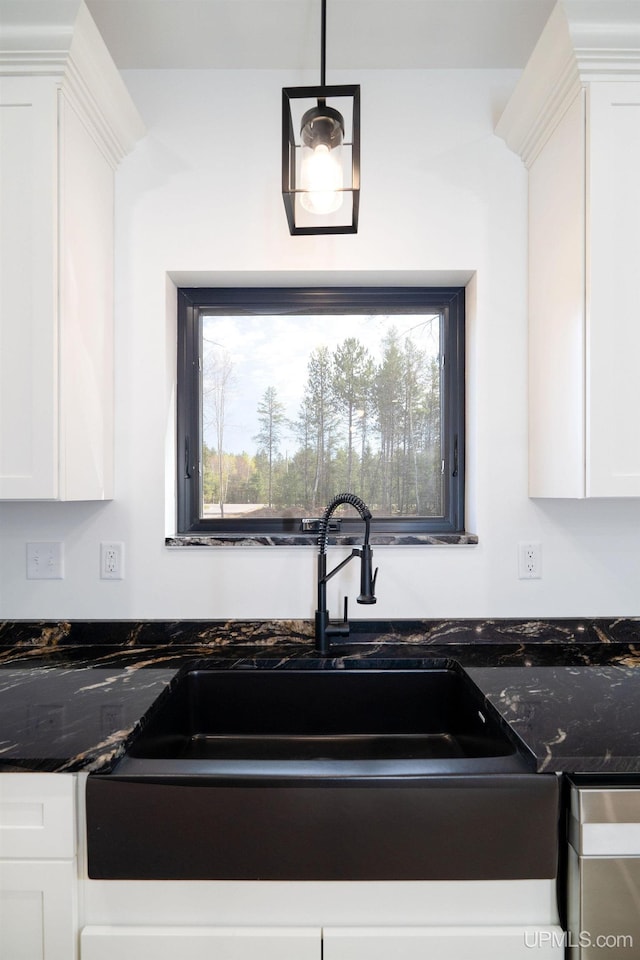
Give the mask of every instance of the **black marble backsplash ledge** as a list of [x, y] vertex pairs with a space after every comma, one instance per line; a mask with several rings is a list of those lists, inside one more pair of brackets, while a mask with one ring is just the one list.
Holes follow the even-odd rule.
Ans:
[[[273, 648], [291, 644], [302, 649], [313, 647], [314, 622], [305, 620], [172, 620], [88, 620], [32, 621], [0, 621], [0, 657], [10, 650], [51, 652], [59, 648], [92, 646], [140, 649], [144, 648], [194, 646], [203, 650], [221, 651], [230, 647], [244, 646]], [[381, 645], [463, 645], [490, 644], [619, 645], [640, 646], [640, 617], [618, 618], [505, 619], [352, 620], [348, 645], [368, 644]]]
[[[289, 533], [264, 535], [256, 534], [209, 534], [195, 535], [184, 534], [165, 538], [165, 546], [171, 548], [188, 548], [229, 547], [248, 548], [277, 546], [294, 547], [312, 547], [317, 550], [318, 542], [318, 534]], [[478, 535], [467, 533], [417, 534], [383, 534], [373, 532], [370, 538], [371, 546], [386, 546], [393, 545], [404, 546], [477, 545]], [[361, 535], [340, 534], [328, 536], [328, 545], [359, 546], [362, 541]]]

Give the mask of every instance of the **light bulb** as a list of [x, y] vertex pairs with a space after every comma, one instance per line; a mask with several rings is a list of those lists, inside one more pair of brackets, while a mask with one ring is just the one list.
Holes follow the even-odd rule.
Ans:
[[315, 214], [323, 215], [336, 211], [341, 207], [343, 198], [341, 191], [343, 184], [342, 169], [339, 160], [339, 150], [331, 150], [325, 143], [320, 143], [314, 149], [307, 148], [303, 151], [308, 155], [302, 159], [301, 180], [301, 186], [304, 192], [301, 196], [300, 201], [303, 207], [308, 211]]
[[341, 207], [343, 198], [342, 190], [343, 186], [342, 151], [344, 132], [344, 122], [342, 114], [319, 99], [317, 106], [310, 109], [303, 115], [301, 125], [300, 186], [302, 191], [300, 201], [302, 207], [312, 214], [323, 215], [336, 211]]

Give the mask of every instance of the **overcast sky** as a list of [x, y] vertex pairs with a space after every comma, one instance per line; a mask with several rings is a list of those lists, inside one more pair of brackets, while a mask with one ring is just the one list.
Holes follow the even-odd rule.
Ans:
[[[424, 315], [365, 316], [353, 315], [345, 316], [323, 315], [298, 317], [292, 316], [212, 316], [203, 318], [203, 336], [205, 349], [225, 350], [233, 363], [232, 385], [226, 398], [224, 448], [226, 452], [254, 454], [256, 445], [253, 438], [259, 431], [257, 408], [268, 387], [274, 387], [289, 419], [297, 418], [307, 378], [307, 363], [312, 350], [325, 345], [332, 351], [348, 337], [355, 337], [366, 346], [375, 362], [380, 362], [382, 355], [382, 341], [386, 331], [394, 324], [401, 335], [410, 332], [416, 345], [431, 355], [438, 354], [438, 324], [427, 322], [430, 318]], [[293, 452], [298, 444], [284, 432], [280, 453]], [[205, 437], [208, 443], [212, 444], [212, 437]]]

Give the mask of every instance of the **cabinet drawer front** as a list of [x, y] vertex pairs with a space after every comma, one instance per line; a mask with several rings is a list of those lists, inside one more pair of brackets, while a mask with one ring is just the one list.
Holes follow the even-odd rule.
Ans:
[[321, 933], [319, 928], [281, 928], [150, 927], [89, 926], [84, 928], [81, 935], [81, 960], [140, 960], [147, 957], [157, 960], [174, 960], [179, 956], [181, 960], [279, 960], [321, 960]]
[[564, 957], [565, 935], [559, 926], [531, 926], [510, 927], [488, 926], [431, 927], [325, 928], [323, 932], [323, 960], [396, 960], [425, 960], [430, 957], [439, 960], [507, 960], [530, 957], [533, 951], [538, 960]]
[[75, 852], [74, 801], [75, 776], [62, 774], [28, 774], [13, 773], [0, 775], [0, 858], [14, 858], [18, 859], [41, 858], [64, 859], [73, 857]]

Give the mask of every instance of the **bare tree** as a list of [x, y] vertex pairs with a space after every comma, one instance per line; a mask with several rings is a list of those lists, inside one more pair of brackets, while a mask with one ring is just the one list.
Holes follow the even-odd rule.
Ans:
[[228, 474], [228, 466], [224, 453], [224, 435], [228, 398], [234, 384], [233, 365], [230, 355], [225, 349], [206, 350], [203, 367], [203, 428], [211, 427], [214, 433], [217, 456], [217, 497], [220, 510], [220, 516], [224, 518], [224, 507]]

